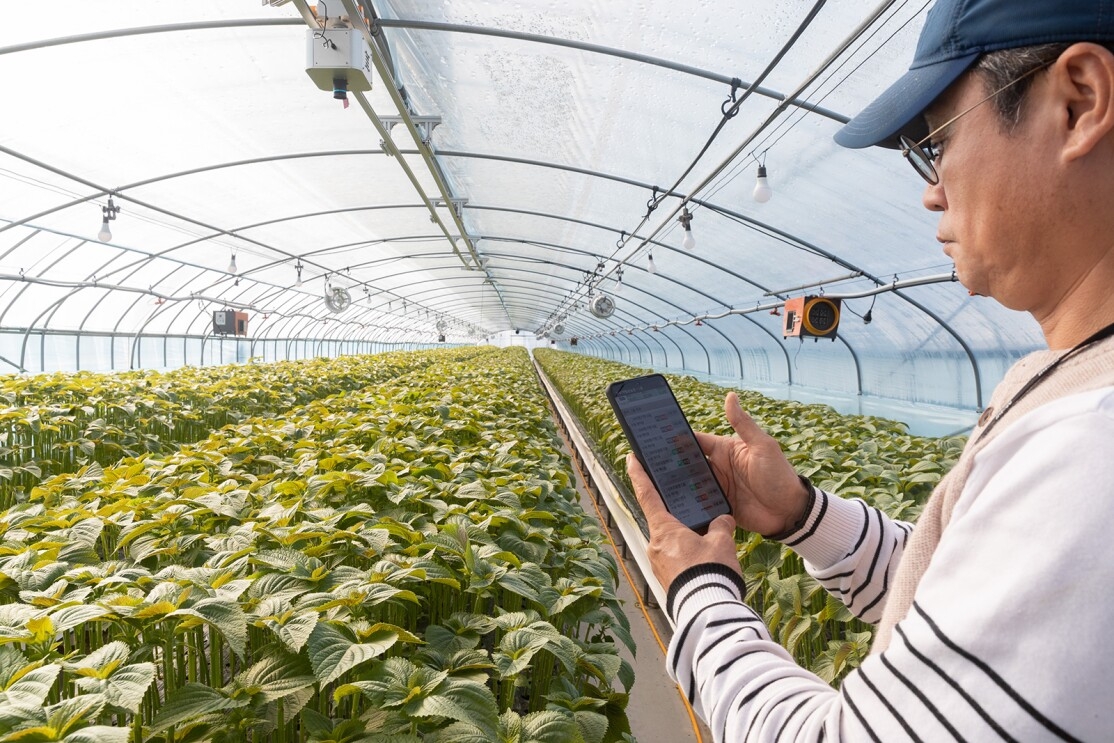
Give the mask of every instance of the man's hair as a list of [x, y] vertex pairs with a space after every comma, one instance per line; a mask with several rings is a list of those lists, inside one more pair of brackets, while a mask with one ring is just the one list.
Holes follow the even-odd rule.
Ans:
[[[994, 99], [995, 108], [1007, 133], [1012, 132], [1021, 121], [1024, 102], [1036, 75], [1019, 79], [1038, 67], [1051, 65], [1072, 43], [1061, 42], [1021, 47], [986, 53], [976, 61], [973, 67], [982, 78], [988, 93], [1005, 87]], [[1113, 52], [1114, 43], [1096, 42]], [[1008, 85], [1017, 79], [1017, 84]]]

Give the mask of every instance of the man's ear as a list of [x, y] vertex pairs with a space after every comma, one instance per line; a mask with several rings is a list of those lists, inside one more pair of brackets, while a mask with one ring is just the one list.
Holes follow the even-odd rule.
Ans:
[[1063, 156], [1066, 161], [1076, 160], [1092, 152], [1114, 129], [1114, 53], [1099, 44], [1078, 42], [1065, 51], [1052, 68], [1053, 94], [1059, 97], [1059, 103], [1063, 106], [1065, 129]]

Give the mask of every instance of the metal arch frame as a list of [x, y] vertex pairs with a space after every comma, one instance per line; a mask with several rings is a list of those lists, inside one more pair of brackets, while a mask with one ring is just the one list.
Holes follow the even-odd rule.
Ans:
[[[666, 336], [669, 340], [676, 348], [681, 360], [681, 368], [686, 368], [685, 355], [684, 349], [673, 338]], [[662, 348], [663, 354], [665, 354], [666, 361], [665, 366], [670, 366], [668, 352], [659, 340], [659, 344]], [[630, 302], [643, 310], [649, 311], [649, 308], [643, 306], [635, 302]], [[697, 346], [704, 350], [707, 357], [707, 350], [694, 338]], [[412, 287], [427, 282], [418, 282], [415, 284], [411, 284]], [[611, 329], [619, 330], [616, 328], [612, 327]], [[710, 367], [710, 356], [708, 362]], [[691, 334], [685, 331], [690, 337]]]
[[[301, 21], [297, 19], [264, 19], [234, 22], [202, 22], [182, 24], [168, 24], [131, 29], [121, 29], [105, 32], [45, 40], [22, 45], [0, 48], [0, 54], [25, 51], [46, 47], [125, 36], [226, 27], [243, 27], [289, 25], [313, 25], [304, 0], [296, 0], [303, 17]], [[444, 199], [448, 202], [447, 183], [434, 156], [421, 153], [426, 161]], [[385, 141], [390, 141], [390, 137], [362, 94], [353, 93]], [[442, 228], [456, 251], [455, 243], [439, 219], [433, 205], [404, 165], [415, 188], [427, 203], [432, 217]], [[383, 69], [376, 56], [376, 67], [393, 94], [392, 99], [398, 95], [390, 70]], [[409, 119], [406, 106], [399, 100], [394, 100], [400, 113], [415, 136], [416, 145], [420, 141]], [[476, 257], [475, 250], [463, 233], [462, 238], [472, 257]], [[13, 223], [0, 229], [2, 231], [17, 224]], [[459, 217], [453, 216], [460, 229]], [[40, 214], [28, 219], [34, 219], [44, 215]]]
[[[138, 33], [150, 33], [159, 30], [179, 30], [186, 27], [199, 28], [204, 27], [208, 24], [182, 24], [174, 28], [168, 27], [159, 28], [151, 27], [141, 30], [126, 30], [110, 32], [100, 35], [86, 35], [80, 38], [76, 37], [60, 40], [49, 40], [30, 45], [25, 45], [18, 48], [9, 47], [4, 49], [0, 49], [0, 53], [9, 53], [13, 51], [22, 51], [26, 48], [33, 48], [77, 41], [85, 41], [94, 38], [106, 38]], [[919, 309], [934, 320], [939, 326], [944, 327], [961, 346], [964, 350], [972, 364], [975, 374], [976, 395], [981, 408], [982, 393], [981, 388], [981, 371], [978, 366], [978, 362], [969, 346], [942, 318], [900, 292], [894, 292], [901, 298]], [[278, 25], [272, 20], [266, 18], [259, 21], [248, 21], [236, 25]], [[544, 41], [548, 43], [562, 43], [561, 40], [549, 38], [533, 38], [527, 39], [523, 35], [523, 39], [533, 41]], [[445, 28], [439, 30], [467, 31], [474, 33], [482, 33], [474, 28], [462, 27], [453, 29]], [[15, 222], [8, 225], [0, 230], [6, 229], [21, 223]], [[858, 369], [858, 361], [853, 349], [848, 347], [856, 361]], [[496, 35], [508, 35], [497, 30], [491, 30]], [[806, 106], [809, 110], [820, 113], [818, 109], [810, 106]], [[288, 21], [282, 18], [282, 23], [297, 23], [297, 20]], [[619, 50], [613, 50], [621, 56], [629, 56]], [[657, 63], [647, 59], [640, 59], [638, 61]], [[602, 51], [599, 49], [590, 49], [584, 48], [590, 51]], [[859, 376], [861, 391], [861, 370]], [[28, 331], [33, 329], [34, 322]], [[217, 24], [221, 25], [234, 25], [232, 24]], [[42, 318], [41, 314], [36, 321]], [[444, 155], [448, 153], [437, 153]]]
[[[715, 212], [729, 215], [759, 231], [766, 231], [778, 236], [847, 268], [860, 272], [880, 284], [880, 280], [836, 255], [791, 234], [741, 214], [701, 199], [691, 199], [692, 201], [708, 208]], [[439, 151], [439, 154], [444, 156], [477, 157], [518, 163], [541, 167], [547, 167], [576, 172], [621, 182], [647, 189], [651, 186], [628, 179], [592, 171], [576, 168], [572, 168], [545, 162], [520, 158], [510, 158], [502, 156], [480, 155], [473, 153], [465, 153], [450, 151]], [[894, 292], [905, 300], [922, 311], [947, 330], [950, 335], [959, 343], [966, 353], [974, 371], [976, 390], [976, 395], [980, 408], [982, 399], [981, 384], [981, 372], [973, 352], [963, 339], [941, 318], [922, 305], [900, 293]], [[286, 159], [281, 156], [273, 158], [256, 158], [249, 161], [240, 161], [184, 171], [178, 173], [156, 177], [142, 182], [144, 184], [166, 180], [202, 171], [234, 166], [249, 162], [256, 163], [263, 161], [272, 161]], [[238, 234], [242, 230], [250, 229], [251, 226], [215, 232], [216, 234], [231, 235], [273, 250], [281, 254], [285, 252], [264, 245], [258, 241], [248, 239]], [[857, 354], [851, 346], [844, 340], [845, 345], [851, 354], [856, 366], [857, 385], [860, 393], [862, 392], [862, 373]], [[177, 259], [165, 258], [165, 254], [184, 246], [175, 246], [159, 253], [150, 255], [136, 264], [145, 265], [156, 257], [160, 257], [175, 262], [182, 263]], [[766, 288], [749, 279], [711, 263], [697, 256], [696, 259], [710, 266], [722, 270], [739, 279], [750, 283], [759, 288]], [[295, 257], [302, 261], [302, 256], [289, 256], [286, 260], [267, 264], [259, 269], [273, 266]], [[361, 153], [383, 152], [383, 150], [373, 151], [340, 151], [331, 154], [338, 154], [342, 152]], [[672, 250], [669, 246], [653, 240], [653, 244]], [[601, 225], [592, 225], [604, 229], [611, 229]], [[740, 357], [740, 370], [742, 375], [743, 365]], [[185, 244], [194, 244], [198, 240], [192, 240]], [[787, 358], [787, 368], [791, 368], [791, 363]], [[400, 151], [401, 154], [409, 154], [410, 151]], [[269, 224], [279, 220], [273, 220], [262, 224]], [[303, 154], [298, 157], [304, 157], [313, 156]], [[130, 199], [135, 203], [143, 203], [136, 200]], [[135, 188], [134, 184], [125, 188]]]
[[[685, 334], [687, 335], [694, 341], [695, 345], [703, 350], [705, 355], [709, 373], [712, 373], [710, 358], [706, 347], [690, 333], [686, 329]], [[138, 343], [139, 337], [142, 333], [142, 327], [139, 333], [137, 333], [132, 345], [130, 356], [129, 365], [134, 366], [135, 356], [135, 351]], [[247, 287], [237, 295], [236, 300], [243, 295], [250, 292], [259, 290], [262, 286], [257, 282], [253, 282], [253, 284]], [[670, 338], [670, 340], [676, 347], [681, 356], [682, 362], [682, 367], [688, 366], [684, 359], [685, 355], [683, 349], [677, 342]], [[715, 331], [725, 338], [732, 347], [736, 349], [736, 353], [738, 354], [738, 349], [731, 340], [717, 328]], [[55, 307], [60, 304], [73, 295], [73, 291], [70, 294], [62, 298], [55, 303]], [[741, 358], [740, 356], [740, 375], [745, 374], [745, 370], [742, 365]], [[697, 291], [680, 282], [675, 282], [693, 291]], [[37, 323], [39, 318], [36, 318], [35, 322], [32, 325], [27, 332], [30, 333], [35, 323]], [[23, 359], [25, 361], [26, 336], [25, 337]], [[138, 298], [133, 302], [132, 307], [133, 307], [142, 299]], [[149, 317], [147, 323], [160, 312], [156, 311], [150, 319]], [[119, 328], [119, 321], [116, 328], [113, 331], [114, 334], [118, 332]], [[563, 267], [568, 267], [563, 264], [552, 263], [555, 265], [559, 265]], [[180, 264], [175, 270], [175, 272], [183, 267]], [[571, 252], [580, 252], [573, 249], [567, 249]], [[134, 270], [139, 270], [142, 266], [136, 266]], [[668, 354], [666, 354], [666, 365], [668, 365]], [[636, 290], [642, 291], [642, 290], [635, 286]], [[850, 349], [852, 353], [854, 358], [854, 353], [853, 349]], [[648, 309], [639, 305], [637, 305], [643, 309]], [[673, 305], [679, 309], [683, 309], [678, 306]], [[520, 256], [513, 256], [516, 258], [520, 258]], [[517, 270], [522, 271], [522, 268]], [[81, 289], [78, 289], [74, 291], [78, 291]], [[204, 340], [203, 342], [203, 349], [204, 347]], [[142, 326], [145, 327], [146, 323]], [[403, 272], [404, 274], [409, 272]], [[703, 293], [702, 291], [697, 293]], [[122, 315], [120, 321], [122, 321]], [[128, 311], [130, 312], [130, 307]], [[665, 350], [663, 346], [663, 351]]]
[[[515, 242], [533, 244], [543, 247], [550, 248], [559, 252], [565, 252], [588, 256], [595, 259], [596, 255], [590, 252], [546, 242], [540, 241], [485, 235], [481, 239], [497, 241]], [[765, 289], [762, 285], [746, 277], [712, 263], [697, 255], [696, 260], [727, 273], [737, 279], [760, 289]], [[667, 276], [667, 280], [708, 298], [709, 300], [727, 307], [731, 306], [713, 296], [685, 284]], [[506, 256], [485, 251], [489, 257], [507, 257], [518, 260], [529, 260], [536, 262], [549, 263], [579, 271], [583, 269], [541, 259], [526, 259], [522, 256]], [[363, 268], [400, 259], [399, 255], [383, 258], [354, 265], [358, 268]], [[725, 340], [734, 348], [738, 359], [741, 376], [745, 374], [745, 368], [738, 347], [728, 338], [724, 336]], [[400, 241], [424, 239], [437, 239], [437, 236], [426, 236], [408, 235], [398, 237], [393, 239]], [[426, 258], [437, 258], [444, 254], [438, 253], [426, 253], [407, 257], [410, 260], [418, 260]], [[610, 229], [603, 226], [580, 220], [569, 220], [604, 229]], [[548, 215], [541, 213], [526, 212], [540, 216], [546, 216], [558, 219], [567, 219], [556, 215]], [[654, 243], [673, 252], [673, 248], [662, 243]], [[522, 213], [526, 210], [510, 210]], [[679, 307], [675, 305], [679, 310], [686, 311]], [[500, 210], [494, 207], [487, 207], [492, 209]], [[443, 268], [452, 268], [448, 265]]]
[[[788, 381], [792, 385], [792, 365], [784, 345], [767, 329], [759, 323], [751, 318], [744, 316], [749, 321], [764, 332], [771, 336], [776, 347], [781, 349], [785, 357]], [[541, 258], [527, 258], [523, 256], [508, 256], [485, 251], [490, 257], [511, 258], [517, 260], [527, 260], [531, 262], [547, 264], [578, 271], [584, 270], [575, 267]], [[731, 306], [699, 289], [691, 286], [672, 277], [666, 276], [666, 280], [723, 306]], [[745, 378], [745, 369], [740, 350], [728, 336], [713, 325], [707, 325], [723, 337], [735, 351], [739, 362], [740, 378]], [[560, 251], [576, 253], [591, 256], [592, 254], [569, 247], [538, 241], [527, 241], [509, 240], [513, 242], [525, 242], [534, 243]], [[679, 311], [689, 313], [690, 311], [671, 301], [655, 296], [656, 299], [672, 306]], [[696, 343], [706, 354], [710, 374], [711, 370], [710, 356], [705, 346], [697, 340]], [[507, 268], [502, 270], [531, 273], [539, 273], [520, 268]], [[492, 241], [501, 241], [506, 239], [485, 234], [484, 239]], [[647, 294], [651, 293], [634, 284], [630, 284], [634, 290]], [[750, 280], [740, 276], [739, 278], [762, 289], [762, 287]], [[639, 271], [648, 273], [640, 266], [632, 266], [628, 263], [628, 268], [632, 267]], [[553, 278], [552, 274], [540, 274]], [[861, 374], [859, 388], [861, 393]], [[390, 276], [404, 275], [409, 272]], [[417, 272], [417, 268], [408, 273]], [[852, 356], [857, 360], [852, 349]], [[707, 262], [702, 258], [698, 259]]]
[[[596, 223], [548, 213], [526, 210], [497, 207], [468, 205], [469, 209], [475, 209], [522, 214], [571, 222], [609, 231], [618, 231], [610, 227]], [[258, 224], [271, 224], [292, 219], [331, 213], [394, 208], [420, 208], [421, 205], [375, 205], [363, 207], [354, 207], [323, 212], [316, 212], [311, 215], [302, 215], [275, 220]], [[706, 260], [699, 256], [688, 256], [739, 279], [760, 289], [767, 289], [760, 284], [742, 275]], [[481, 236], [486, 239], [537, 244], [553, 248], [595, 257], [593, 254], [561, 246], [523, 239], [499, 238], [488, 236]], [[375, 243], [426, 239], [434, 240], [439, 239], [436, 235], [427, 236], [407, 235], [393, 238], [386, 238], [374, 241]], [[735, 351], [738, 359], [740, 377], [745, 377], [745, 367], [738, 347], [725, 334], [721, 333]], [[861, 373], [857, 356], [852, 348], [844, 340], [856, 363], [859, 391], [862, 392]], [[663, 249], [675, 252], [679, 252], [667, 244], [656, 241], [646, 241]], [[411, 260], [430, 257], [440, 257], [440, 253], [430, 253], [406, 257]], [[791, 362], [783, 348], [786, 357], [787, 373], [790, 385], [792, 383], [792, 372]], [[318, 254], [338, 248], [334, 246], [305, 254], [310, 255]], [[252, 270], [263, 270], [278, 264], [277, 263], [267, 264]], [[764, 328], [762, 329], [771, 336], [777, 346], [782, 347], [775, 336]], [[399, 255], [383, 259], [382, 262], [400, 259]], [[365, 267], [377, 262], [369, 262], [356, 265], [360, 267]], [[250, 229], [250, 226], [236, 228], [237, 231]], [[713, 301], [729, 306], [706, 294]], [[492, 258], [497, 254], [488, 253]]]
[[[731, 339], [717, 328], [712, 328], [733, 348], [734, 348], [738, 357], [740, 366], [740, 378], [744, 376], [741, 354], [738, 348]], [[704, 352], [709, 369], [709, 373], [711, 373], [711, 364], [710, 355], [705, 345], [695, 338], [692, 334], [685, 331], [694, 341], [696, 345]], [[542, 263], [548, 265], [559, 266], [563, 268], [568, 267], [563, 264], [543, 259], [529, 259], [533, 262]], [[674, 307], [676, 309], [683, 312], [688, 311], [679, 305], [671, 301], [655, 297], [656, 299]], [[552, 275], [520, 268], [506, 269], [522, 273], [538, 274], [548, 276]], [[699, 294], [703, 294], [702, 292], [674, 279], [670, 279], [672, 282], [691, 290]], [[632, 291], [636, 291], [650, 296], [654, 296], [650, 292], [632, 284], [630, 287]], [[677, 346], [682, 358], [682, 364], [684, 364], [684, 353], [679, 344], [671, 338], [670, 340]], [[650, 312], [649, 308], [637, 302], [632, 302], [636, 306], [643, 310]], [[613, 331], [618, 332], [619, 328], [612, 328]], [[495, 254], [488, 253], [494, 257]], [[521, 256], [514, 257], [521, 259]]]
[[[361, 209], [394, 208], [423, 208], [425, 205], [386, 205], [309, 213], [277, 220], [273, 220], [222, 230], [165, 210], [158, 211], [212, 230], [213, 234], [206, 237], [191, 240], [154, 253], [146, 253], [144, 257], [134, 263], [119, 267], [108, 273], [106, 277], [135, 265], [144, 265], [158, 257], [175, 263], [189, 263], [180, 259], [167, 257], [169, 253], [220, 235], [226, 235], [255, 244], [263, 248], [285, 256], [283, 260], [271, 262], [255, 270], [260, 270], [284, 263], [291, 259], [304, 260], [308, 257], [325, 251], [313, 251], [303, 254], [295, 255], [246, 237], [240, 233], [259, 226], [313, 216]], [[232, 161], [162, 175], [131, 183], [121, 187], [117, 191], [131, 190], [142, 186], [174, 179], [202, 172], [264, 162], [273, 162], [311, 157], [326, 157], [348, 155], [386, 154], [383, 149], [375, 150], [348, 150], [305, 153]], [[438, 151], [440, 155], [486, 159], [553, 168], [606, 179], [649, 190], [652, 186], [630, 179], [600, 172], [526, 159], [466, 152]], [[754, 226], [758, 225], [801, 246], [807, 245], [804, 240], [706, 201], [694, 200], [695, 202], [721, 213], [730, 214]], [[810, 245], [810, 249], [840, 265], [851, 266], [834, 255]], [[619, 231], [607, 226], [553, 215], [544, 215], [597, 227], [604, 230]], [[52, 213], [89, 200], [88, 198], [75, 201], [44, 212], [37, 216]], [[135, 203], [155, 209], [146, 203], [132, 197], [121, 196]], [[143, 252], [134, 249], [119, 247], [122, 252]], [[421, 154], [417, 151], [400, 150], [400, 154]], [[57, 171], [68, 179], [79, 180], [75, 176]], [[333, 270], [318, 264], [319, 269], [327, 273]], [[667, 244], [651, 241], [655, 244], [670, 248]], [[526, 210], [506, 210], [527, 214]], [[728, 272], [743, 280], [753, 283], [741, 276]], [[42, 167], [48, 167], [41, 163], [36, 163]], [[336, 246], [325, 250], [336, 250]], [[109, 192], [103, 189], [101, 195]], [[487, 207], [494, 210], [500, 207]], [[544, 214], [536, 212], [539, 217]]]

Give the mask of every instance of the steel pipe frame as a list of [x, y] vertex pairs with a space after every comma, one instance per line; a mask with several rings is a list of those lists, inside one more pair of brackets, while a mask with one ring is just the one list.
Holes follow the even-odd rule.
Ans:
[[[851, 269], [856, 272], [860, 273], [877, 282], [881, 281], [835, 255], [790, 234], [783, 231], [750, 218], [745, 215], [723, 208], [706, 201], [698, 199], [691, 199], [692, 201], [708, 208], [716, 212], [729, 215], [757, 229], [769, 231], [810, 251], [827, 258], [838, 264]], [[976, 395], [980, 408], [981, 406], [981, 374], [972, 351], [960, 337], [940, 318], [923, 306], [900, 294], [897, 294], [934, 319], [937, 323], [944, 327], [960, 344], [964, 349], [975, 370]], [[862, 376], [857, 355], [851, 347], [844, 342], [856, 363], [856, 373], [858, 381], [858, 386], [861, 394], [862, 388]], [[563, 166], [557, 166], [549, 163], [545, 163], [538, 161], [527, 161], [520, 159], [514, 159], [515, 161], [524, 162], [527, 164], [546, 167], [556, 167], [560, 169], [568, 169]], [[753, 281], [732, 272], [728, 271], [726, 272], [761, 289], [765, 288]], [[179, 176], [181, 174], [175, 174], [170, 176], [148, 179], [148, 183]], [[721, 270], [726, 270], [721, 267], [716, 265], [697, 256], [696, 259], [706, 264]], [[238, 230], [227, 230], [217, 234], [234, 234], [238, 236]], [[448, 156], [461, 156], [461, 153], [457, 153], [441, 152], [440, 154]], [[639, 185], [640, 187], [647, 188], [646, 184], [637, 184], [636, 182], [620, 179], [633, 185]], [[655, 241], [656, 244], [668, 249], [673, 250], [669, 246]], [[590, 173], [599, 177], [607, 177], [597, 172]], [[791, 368], [791, 365], [786, 354], [787, 368]], [[183, 172], [193, 173], [198, 171], [198, 169], [191, 169], [193, 170]], [[740, 357], [740, 369], [744, 368]], [[258, 162], [260, 159], [256, 159], [251, 162]], [[579, 173], [581, 169], [573, 169]], [[604, 229], [608, 229], [607, 227], [599, 226]], [[163, 252], [168, 252], [176, 247]], [[276, 264], [268, 264], [268, 267]], [[507, 159], [505, 158], [494, 158], [497, 159]], [[196, 241], [190, 241], [191, 244]]]
[[[232, 25], [242, 25], [246, 26], [261, 25], [282, 25], [291, 22], [286, 19], [276, 22], [271, 19], [258, 21], [208, 24], [204, 23], [194, 24], [177, 24], [173, 26], [157, 27], [150, 27], [143, 29], [120, 30], [99, 34], [88, 34], [77, 37], [69, 37], [65, 39], [61, 39], [47, 40], [28, 45], [22, 45], [0, 49], [0, 54], [9, 53], [16, 51], [23, 51], [27, 49], [91, 40], [95, 38], [109, 38], [116, 36], [131, 35], [145, 33], [153, 33], [177, 30], [183, 30], [187, 28], [193, 28], [216, 27]], [[914, 302], [903, 294], [899, 292], [894, 292], [904, 300], [911, 303], [923, 312], [927, 314], [941, 326], [945, 328], [949, 333], [961, 346], [964, 350], [972, 364], [975, 374], [976, 396], [978, 400], [978, 405], [981, 409], [981, 401], [982, 397], [981, 386], [981, 373], [976, 360], [972, 351], [965, 341], [939, 317], [926, 308], [919, 304]], [[0, 227], [0, 232], [12, 227], [22, 224], [57, 210], [55, 209], [29, 217], [23, 220], [10, 223], [4, 227]], [[538, 38], [526, 39], [522, 37], [526, 40], [535, 41], [544, 41], [547, 43], [562, 43], [561, 40], [547, 39]], [[72, 203], [83, 203], [106, 193], [111, 193], [105, 190], [102, 194], [78, 200]], [[620, 50], [611, 50], [607, 53], [614, 52], [620, 56], [628, 56], [628, 58], [637, 58], [624, 53]], [[412, 122], [407, 119], [412, 134], [417, 138], [417, 133], [413, 126]], [[825, 113], [816, 107], [810, 106], [805, 106], [811, 111], [819, 113]], [[507, 35], [497, 30], [485, 30], [488, 32], [498, 35]], [[462, 28], [444, 28], [436, 30], [448, 30], [461, 31], [466, 29]], [[849, 350], [856, 361], [856, 366], [858, 367], [857, 356], [852, 349], [848, 346]], [[0, 148], [0, 151], [4, 151], [14, 155], [17, 154], [6, 148]], [[785, 96], [779, 96], [779, 99], [783, 101], [783, 106], [787, 105]], [[461, 224], [461, 235], [466, 237], [467, 233]], [[400, 106], [400, 109], [403, 113], [405, 119], [406, 117], [405, 106]], [[475, 29], [467, 29], [469, 32], [478, 33], [482, 32]], [[794, 99], [788, 102], [793, 105], [797, 105], [797, 100]], [[66, 177], [78, 180], [71, 175], [62, 173]], [[602, 48], [598, 49], [585, 49], [591, 51], [604, 51]], [[386, 74], [385, 79], [391, 80], [390, 74]], [[859, 373], [860, 385], [861, 391], [861, 370]], [[450, 199], [446, 195], [445, 200], [447, 204]], [[645, 62], [652, 60], [646, 59], [637, 60]], [[759, 88], [754, 91], [764, 94]], [[441, 155], [448, 155], [448, 153], [440, 152]], [[144, 205], [150, 208], [155, 209], [150, 205]], [[452, 237], [447, 235], [451, 243]], [[185, 219], [179, 215], [172, 215], [181, 218]], [[566, 45], [576, 45], [574, 42]], [[168, 214], [171, 213], [156, 209], [156, 211], [163, 211]], [[48, 167], [40, 163], [41, 167]], [[219, 233], [222, 234], [231, 234], [229, 233]], [[399, 154], [403, 154], [401, 150]], [[425, 154], [423, 151], [423, 158]], [[416, 139], [419, 144], [421, 143]]]

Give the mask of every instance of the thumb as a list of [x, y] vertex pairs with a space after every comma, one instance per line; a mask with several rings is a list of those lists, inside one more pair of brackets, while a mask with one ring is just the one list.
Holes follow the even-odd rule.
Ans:
[[762, 430], [742, 408], [735, 392], [729, 392], [725, 400], [725, 412], [727, 420], [743, 442], [750, 443], [763, 434]]
[[707, 532], [707, 536], [721, 538], [725, 537], [733, 543], [736, 524], [734, 517], [729, 514], [722, 514], [712, 521], [709, 525]]

